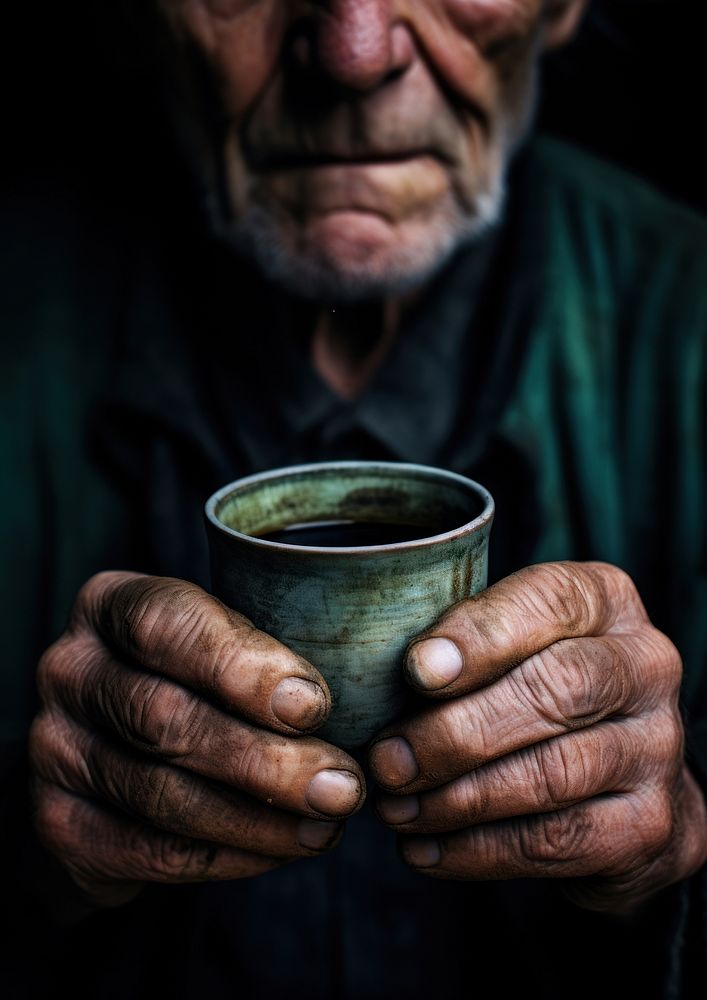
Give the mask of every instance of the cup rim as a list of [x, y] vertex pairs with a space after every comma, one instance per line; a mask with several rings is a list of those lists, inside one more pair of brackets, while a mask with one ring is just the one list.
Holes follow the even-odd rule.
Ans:
[[[207, 522], [218, 531], [241, 541], [272, 551], [285, 551], [291, 554], [325, 555], [329, 557], [386, 554], [397, 551], [408, 551], [450, 541], [464, 535], [474, 533], [492, 521], [495, 513], [495, 503], [489, 491], [476, 481], [457, 473], [437, 467], [413, 463], [345, 460], [302, 464], [283, 467], [249, 475], [227, 484], [211, 495], [206, 502], [204, 511]], [[421, 538], [398, 542], [359, 546], [324, 546], [304, 545], [264, 539], [238, 531], [223, 523], [216, 514], [217, 507], [226, 498], [238, 490], [274, 479], [284, 479], [293, 476], [326, 470], [334, 472], [356, 469], [366, 473], [378, 471], [417, 473], [459, 484], [470, 489], [484, 502], [483, 510], [474, 519], [445, 532]]]

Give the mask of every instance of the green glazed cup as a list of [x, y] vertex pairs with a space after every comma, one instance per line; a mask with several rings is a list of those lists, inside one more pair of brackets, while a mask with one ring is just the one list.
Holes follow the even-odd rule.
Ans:
[[[221, 489], [208, 500], [205, 510], [211, 558], [212, 588], [217, 597], [313, 664], [329, 683], [333, 704], [331, 715], [317, 735], [348, 750], [360, 746], [401, 713], [406, 695], [401, 665], [408, 642], [433, 624], [444, 610], [486, 587], [488, 544], [494, 509], [493, 499], [481, 485], [454, 473], [417, 464], [354, 462], [325, 463], [279, 469], [247, 477]], [[362, 521], [368, 523], [420, 525], [420, 539], [353, 547], [301, 545], [260, 538], [295, 524], [322, 521]], [[429, 537], [429, 525], [452, 526]]]

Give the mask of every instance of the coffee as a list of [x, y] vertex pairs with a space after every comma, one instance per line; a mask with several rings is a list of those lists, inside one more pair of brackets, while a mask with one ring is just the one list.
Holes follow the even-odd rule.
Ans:
[[257, 536], [265, 540], [290, 544], [323, 547], [354, 547], [400, 543], [433, 536], [451, 530], [456, 526], [456, 522], [421, 525], [406, 523], [363, 521], [354, 520], [326, 520], [321, 521], [294, 523], [276, 531], [262, 534]]
[[487, 549], [494, 501], [482, 487], [450, 471], [400, 463], [335, 462], [262, 472], [226, 486], [207, 501], [206, 514], [211, 552], [214, 595], [317, 668], [329, 686], [334, 707], [317, 737], [345, 748], [360, 747], [407, 708], [408, 693], [401, 668], [408, 642], [426, 631], [447, 608], [480, 591], [486, 582]]

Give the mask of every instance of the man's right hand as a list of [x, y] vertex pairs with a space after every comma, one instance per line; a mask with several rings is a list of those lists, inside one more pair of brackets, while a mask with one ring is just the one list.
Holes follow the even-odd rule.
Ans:
[[314, 856], [337, 842], [344, 818], [361, 806], [366, 787], [360, 766], [342, 750], [305, 734], [324, 723], [332, 703], [326, 682], [310, 664], [193, 584], [171, 579], [112, 572], [92, 577], [79, 592], [68, 630], [42, 657], [37, 676], [43, 706], [31, 729], [30, 752], [36, 787], [36, 822], [39, 838], [97, 904], [114, 905], [135, 896], [142, 883], [224, 880], [256, 875], [295, 858]]

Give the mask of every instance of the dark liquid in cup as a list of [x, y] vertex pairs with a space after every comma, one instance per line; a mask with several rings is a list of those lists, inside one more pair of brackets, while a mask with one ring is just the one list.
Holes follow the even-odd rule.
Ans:
[[451, 530], [458, 525], [450, 523], [441, 523], [422, 525], [386, 522], [374, 522], [347, 520], [334, 520], [293, 524], [276, 531], [257, 536], [267, 540], [289, 544], [328, 547], [350, 547], [391, 544], [425, 538]]

